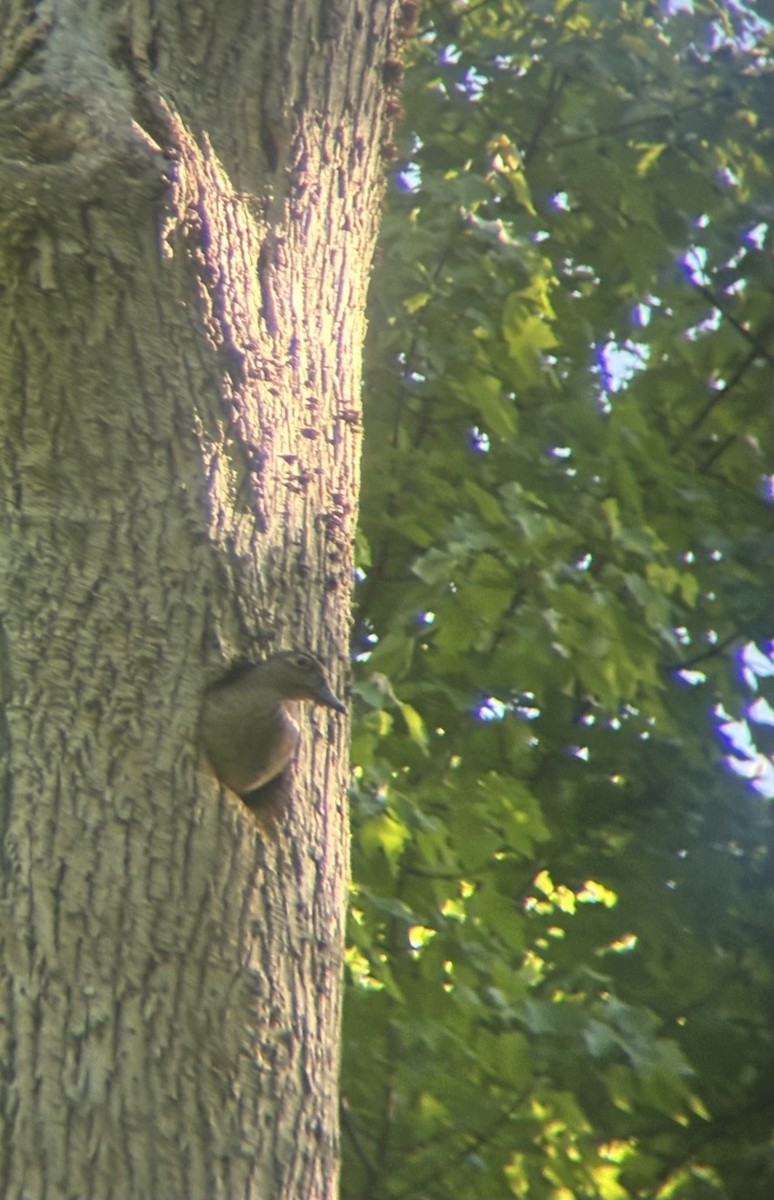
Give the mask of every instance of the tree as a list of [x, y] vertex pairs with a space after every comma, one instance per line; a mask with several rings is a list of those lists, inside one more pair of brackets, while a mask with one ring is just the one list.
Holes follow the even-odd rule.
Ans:
[[593, 3], [529, 5], [507, 0], [500, 4], [429, 5], [407, 75], [403, 150], [371, 294], [357, 637], [361, 713], [353, 741], [354, 891], [345, 1028], [346, 1197], [470, 1197], [761, 1200], [771, 1192], [771, 821], [765, 768], [772, 720], [770, 587], [771, 477], [766, 458], [772, 373], [771, 134], [768, 112], [772, 36], [769, 7]]
[[313, 713], [279, 819], [262, 828], [236, 797], [219, 790], [196, 745], [200, 695], [232, 659], [302, 642], [324, 653], [340, 683], [346, 654], [359, 439], [359, 361], [364, 293], [379, 211], [389, 97], [397, 40], [390, 3], [354, 6], [224, 4], [86, 5], [60, 0], [49, 6], [4, 5], [0, 104], [2, 244], [1, 434], [3, 735], [1, 963], [3, 1073], [0, 1190], [7, 1197], [321, 1197], [335, 1194], [342, 904], [344, 894], [346, 741], [340, 719]]

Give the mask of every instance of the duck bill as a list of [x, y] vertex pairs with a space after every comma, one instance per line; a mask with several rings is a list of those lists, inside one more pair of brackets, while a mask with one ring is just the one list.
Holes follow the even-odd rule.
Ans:
[[315, 699], [321, 704], [343, 714], [347, 712], [346, 707], [337, 697], [326, 683], [318, 690]]

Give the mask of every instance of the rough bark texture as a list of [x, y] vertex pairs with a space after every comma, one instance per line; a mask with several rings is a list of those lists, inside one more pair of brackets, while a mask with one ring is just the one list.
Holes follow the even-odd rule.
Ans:
[[389, 0], [379, 3], [231, 0], [227, 3], [57, 1], [44, 7], [3, 0], [0, 13], [0, 748], [0, 1196], [176, 1199], [333, 1197], [337, 1171], [337, 1086], [342, 926], [346, 877], [345, 724], [339, 715], [311, 709], [280, 822], [267, 830], [216, 784], [194, 741], [201, 691], [229, 658], [303, 644], [326, 656], [338, 690], [345, 671], [359, 431], [359, 368], [363, 304], [381, 190], [382, 62], [390, 52]]

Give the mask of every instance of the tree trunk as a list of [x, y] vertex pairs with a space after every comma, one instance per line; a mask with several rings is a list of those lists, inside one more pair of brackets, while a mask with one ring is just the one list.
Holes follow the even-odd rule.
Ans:
[[39, 10], [20, 1], [5, 4], [0, 75], [0, 643], [2, 790], [0, 797], [0, 1196], [34, 1198], [330, 1197], [336, 1193], [338, 1044], [346, 851], [346, 722], [326, 709], [304, 710], [302, 747], [289, 776], [278, 820], [263, 825], [214, 778], [195, 741], [202, 691], [232, 658], [302, 645], [323, 654], [336, 690], [344, 684], [357, 480], [362, 313], [380, 196], [384, 58], [392, 53], [388, 2], [371, 4], [138, 2], [120, 6], [63, 0]]

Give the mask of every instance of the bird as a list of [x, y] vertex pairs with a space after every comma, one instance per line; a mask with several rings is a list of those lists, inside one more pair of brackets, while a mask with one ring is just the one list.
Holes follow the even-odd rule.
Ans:
[[300, 736], [299, 726], [287, 709], [287, 701], [307, 700], [340, 713], [348, 711], [330, 687], [323, 665], [315, 655], [306, 650], [281, 651], [256, 664], [241, 664], [205, 691], [200, 714], [199, 733], [202, 746], [217, 779], [243, 798], [268, 784], [283, 772], [294, 757]]

